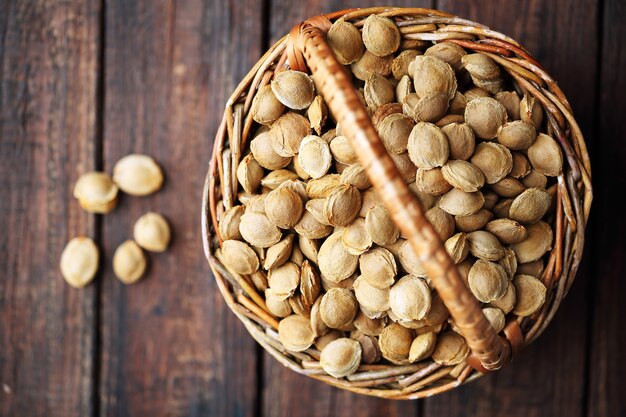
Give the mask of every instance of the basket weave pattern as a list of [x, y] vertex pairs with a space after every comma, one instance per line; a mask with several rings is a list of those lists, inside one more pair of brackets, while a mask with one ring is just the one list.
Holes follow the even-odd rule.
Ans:
[[[368, 8], [342, 11], [313, 18], [297, 26], [268, 50], [237, 87], [227, 102], [225, 113], [217, 133], [203, 195], [202, 221], [204, 250], [219, 288], [231, 310], [238, 316], [253, 337], [274, 357], [292, 370], [354, 392], [394, 399], [420, 398], [448, 390], [479, 377], [484, 371], [497, 369], [514, 357], [520, 349], [541, 334], [551, 320], [572, 283], [581, 259], [586, 225], [592, 199], [590, 164], [584, 140], [565, 96], [553, 80], [515, 40], [476, 23], [434, 10], [399, 8]], [[274, 73], [287, 67], [315, 74], [317, 89], [324, 97], [336, 120], [341, 121], [354, 148], [359, 150], [359, 159], [393, 218], [418, 255], [472, 351], [472, 357], [457, 366], [444, 366], [428, 361], [403, 366], [387, 364], [362, 365], [356, 373], [342, 380], [327, 375], [319, 366], [319, 352], [312, 348], [300, 353], [287, 351], [278, 340], [276, 319], [268, 312], [263, 299], [248, 278], [229, 272], [212, 254], [221, 243], [217, 225], [218, 213], [233, 206], [237, 192], [236, 170], [251, 135], [253, 121], [249, 110], [256, 91], [271, 81]], [[535, 97], [541, 103], [547, 118], [547, 132], [559, 142], [566, 160], [563, 172], [558, 176], [554, 243], [541, 278], [548, 291], [545, 305], [532, 316], [509, 321], [502, 336], [498, 337], [485, 319], [478, 304], [466, 288], [433, 228], [424, 218], [422, 209], [400, 177], [380, 140], [343, 67], [336, 61], [323, 37], [333, 20], [342, 17], [360, 28], [366, 16], [377, 14], [394, 19], [402, 34], [403, 43], [421, 47], [433, 42], [455, 42], [467, 50], [485, 53], [497, 62], [511, 77], [516, 87]]]

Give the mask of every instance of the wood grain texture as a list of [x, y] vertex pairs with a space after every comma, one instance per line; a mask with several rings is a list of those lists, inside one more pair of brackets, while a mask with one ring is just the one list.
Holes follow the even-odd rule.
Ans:
[[626, 291], [626, 263], [624, 259], [626, 227], [623, 217], [626, 210], [626, 202], [617, 196], [616, 190], [626, 190], [626, 178], [623, 169], [626, 158], [626, 134], [622, 125], [624, 121], [619, 107], [626, 87], [626, 76], [623, 71], [626, 66], [623, 41], [626, 37], [626, 4], [620, 1], [608, 0], [604, 2], [602, 21], [603, 46], [600, 52], [600, 81], [598, 93], [598, 140], [592, 152], [595, 172], [595, 221], [592, 233], [594, 241], [590, 271], [594, 279], [593, 295], [595, 300], [590, 338], [591, 353], [589, 372], [589, 395], [587, 416], [626, 416], [626, 403], [624, 397], [624, 381], [626, 377], [626, 365], [621, 358], [626, 347], [626, 306], [622, 299]]
[[[586, 346], [590, 299], [585, 296], [590, 284], [589, 275], [584, 264], [572, 289], [547, 331], [506, 368], [460, 389], [426, 400], [424, 410], [426, 416], [459, 416], [490, 415], [529, 416], [584, 415]], [[576, 7], [569, 7], [561, 2], [513, 1], [494, 8], [492, 2], [474, 0], [464, 2], [438, 1], [438, 8], [483, 23], [520, 41], [559, 83], [570, 101], [588, 142], [593, 142], [594, 108], [593, 96], [595, 89], [596, 68], [595, 51], [597, 47], [596, 1], [587, 0], [578, 2]], [[588, 249], [594, 244], [587, 240]]]
[[[350, 416], [419, 416], [420, 403], [415, 401], [411, 402], [396, 402], [358, 395], [336, 389], [307, 377], [299, 375], [283, 367], [267, 354], [265, 354], [264, 367], [262, 409], [262, 416], [287, 416], [292, 417], [316, 415], [333, 417]], [[322, 13], [326, 13], [349, 8], [380, 6], [380, 2], [371, 0], [365, 1], [325, 1], [290, 2], [282, 0], [272, 0], [271, 5], [269, 26], [271, 43], [275, 42], [290, 30], [292, 26], [309, 17]], [[433, 1], [415, 1], [403, 0], [392, 3], [398, 7], [433, 7]]]
[[96, 320], [95, 311], [96, 284], [79, 291], [64, 283], [58, 268], [60, 253], [68, 240], [79, 235], [95, 236], [94, 217], [82, 211], [72, 196], [73, 184], [81, 173], [94, 169], [97, 139], [97, 90], [100, 10], [97, 2], [37, 0], [31, 1], [3, 2], [0, 6], [0, 170], [0, 229], [2, 233], [0, 240], [0, 416], [88, 416], [92, 413], [94, 384], [93, 363]]
[[114, 276], [108, 263], [104, 270], [102, 301], [101, 416], [252, 416], [255, 412], [257, 347], [240, 322], [227, 309], [212, 277], [202, 251], [200, 236], [200, 195], [212, 148], [212, 141], [228, 95], [260, 54], [261, 22], [256, 1], [203, 2], [198, 0], [177, 2], [164, 1], [107, 1], [106, 20], [104, 139], [104, 165], [109, 172], [119, 158], [130, 153], [143, 153], [153, 156], [162, 166], [166, 175], [165, 186], [157, 194], [142, 198], [123, 197], [117, 210], [103, 220], [103, 237], [106, 259], [110, 260], [116, 247], [131, 236], [133, 223], [142, 214], [150, 210], [161, 212], [172, 223], [173, 239], [169, 250], [162, 254], [149, 254], [150, 269], [143, 281], [131, 286], [124, 286]]

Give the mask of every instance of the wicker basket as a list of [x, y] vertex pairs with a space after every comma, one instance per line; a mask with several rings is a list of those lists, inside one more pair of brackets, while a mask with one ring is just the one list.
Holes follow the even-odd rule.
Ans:
[[[226, 302], [256, 340], [275, 358], [294, 371], [354, 392], [392, 399], [415, 399], [446, 391], [479, 377], [487, 371], [498, 369], [518, 353], [520, 349], [541, 334], [553, 317], [559, 305], [571, 286], [582, 256], [585, 229], [592, 199], [590, 164], [584, 140], [567, 99], [554, 81], [521, 45], [512, 39], [476, 23], [431, 9], [379, 7], [341, 11], [305, 21], [272, 46], [240, 83], [227, 102], [225, 113], [216, 135], [213, 153], [203, 192], [202, 225], [204, 251]], [[458, 366], [442, 366], [431, 361], [405, 366], [388, 364], [362, 365], [357, 372], [346, 379], [336, 379], [326, 374], [319, 365], [319, 352], [314, 349], [299, 353], [287, 351], [278, 340], [276, 331], [278, 322], [267, 310], [263, 298], [247, 278], [229, 273], [213, 254], [221, 242], [216, 233], [218, 213], [225, 207], [231, 207], [236, 197], [237, 183], [235, 172], [251, 133], [253, 121], [249, 111], [256, 91], [271, 80], [275, 72], [287, 67], [315, 74], [318, 91], [323, 95], [335, 119], [341, 122], [372, 182], [392, 217], [424, 264], [429, 276], [468, 344], [472, 353], [467, 361]], [[328, 47], [324, 35], [333, 20], [342, 17], [361, 28], [364, 19], [372, 13], [393, 18], [401, 29], [404, 45], [411, 47], [427, 46], [432, 42], [453, 42], [468, 50], [486, 53], [509, 73], [516, 89], [532, 95], [541, 103], [547, 116], [547, 130], [561, 145], [566, 161], [563, 172], [558, 178], [555, 224], [555, 241], [552, 249], [546, 256], [546, 266], [541, 278], [547, 288], [547, 298], [543, 307], [531, 317], [510, 320], [501, 335], [496, 335], [450, 260], [439, 238], [423, 215], [423, 210], [407, 188], [381, 142], [347, 75]]]

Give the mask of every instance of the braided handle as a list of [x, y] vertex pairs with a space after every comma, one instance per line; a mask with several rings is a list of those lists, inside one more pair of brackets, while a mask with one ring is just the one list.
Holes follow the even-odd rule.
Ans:
[[354, 148], [358, 150], [359, 160], [388, 210], [394, 222], [408, 240], [420, 260], [470, 348], [473, 356], [469, 361], [472, 366], [481, 371], [498, 369], [511, 359], [511, 347], [507, 340], [499, 337], [485, 317], [478, 303], [466, 286], [434, 228], [426, 219], [422, 207], [402, 179], [392, 159], [388, 154], [375, 129], [367, 112], [356, 93], [350, 78], [345, 69], [337, 60], [326, 41], [325, 35], [331, 23], [325, 16], [317, 16], [294, 27], [291, 32], [287, 52], [291, 68], [306, 70], [303, 55], [315, 79], [316, 85]]

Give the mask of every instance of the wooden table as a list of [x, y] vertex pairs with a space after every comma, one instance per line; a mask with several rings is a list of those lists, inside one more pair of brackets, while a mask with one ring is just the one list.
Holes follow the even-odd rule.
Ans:
[[[202, 253], [200, 238], [200, 194], [211, 151], [212, 140], [228, 94], [266, 48], [299, 21], [316, 13], [377, 3], [373, 1], [197, 0], [84, 0], [2, 0], [0, 12], [0, 416], [419, 416], [626, 416], [623, 381], [626, 376], [626, 363], [621, 357], [626, 346], [626, 253], [625, 190], [626, 134], [623, 102], [626, 91], [626, 6], [622, 0], [536, 1], [395, 1], [398, 6], [436, 7], [485, 23], [520, 40], [558, 80], [571, 101], [586, 136], [594, 164], [595, 199], [592, 221], [588, 228], [586, 258], [573, 289], [547, 332], [510, 367], [461, 389], [423, 401], [393, 402], [352, 395], [290, 372], [262, 352], [223, 303]], [[71, 192], [78, 175], [93, 168], [109, 171], [119, 158], [133, 152], [153, 155], [164, 168], [168, 178], [162, 191], [147, 198], [123, 197], [117, 209], [105, 217], [94, 216], [81, 211]], [[150, 273], [140, 284], [125, 287], [114, 277], [110, 264], [113, 249], [130, 236], [133, 222], [148, 209], [164, 213], [172, 222], [174, 237], [170, 252], [150, 256]], [[82, 234], [94, 237], [102, 250], [102, 268], [93, 284], [79, 291], [66, 285], [57, 269], [60, 252], [70, 238]]]

